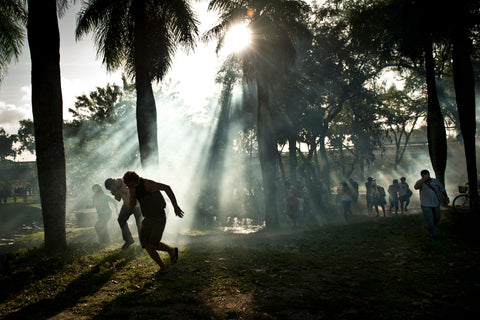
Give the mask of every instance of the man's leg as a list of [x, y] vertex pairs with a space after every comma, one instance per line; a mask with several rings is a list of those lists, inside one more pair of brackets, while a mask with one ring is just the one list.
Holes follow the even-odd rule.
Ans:
[[142, 221], [143, 219], [141, 211], [139, 207], [137, 207], [133, 209], [133, 213], [135, 218], [138, 234], [139, 235], [140, 235], [140, 231], [142, 226]]
[[434, 207], [432, 211], [433, 211], [433, 224], [436, 226], [440, 220], [441, 216], [440, 207]]
[[422, 210], [426, 223], [426, 227], [430, 234], [431, 235], [436, 235], [436, 231], [434, 223], [434, 208], [430, 207], [426, 207], [422, 206]]
[[124, 246], [122, 246], [122, 249], [126, 249], [129, 245], [133, 244], [134, 242], [132, 235], [129, 229], [127, 221], [130, 216], [132, 212], [130, 208], [125, 206], [122, 206], [119, 214], [118, 219], [117, 219], [122, 232], [122, 237], [125, 242]]
[[157, 246], [157, 250], [163, 251], [168, 253], [170, 257], [171, 262], [176, 262], [176, 258], [177, 260], [178, 258], [177, 254], [178, 250], [170, 246], [163, 242], [160, 242]]
[[150, 256], [160, 267], [160, 272], [167, 272], [168, 269], [167, 269], [166, 265], [158, 252], [159, 251], [163, 251], [168, 253], [170, 257], [170, 262], [175, 263], [178, 258], [178, 249], [176, 248], [171, 247], [163, 242], [160, 242], [158, 245], [148, 244], [145, 248], [147, 252]]
[[156, 246], [155, 246], [151, 244], [147, 244], [145, 248], [150, 257], [160, 266], [160, 272], [167, 272], [168, 269], [167, 268], [163, 260], [157, 251]]

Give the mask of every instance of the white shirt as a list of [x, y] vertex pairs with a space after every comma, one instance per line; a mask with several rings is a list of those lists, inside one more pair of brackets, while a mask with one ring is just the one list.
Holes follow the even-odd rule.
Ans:
[[[438, 207], [440, 206], [440, 202], [436, 193], [439, 192], [445, 192], [445, 190], [442, 184], [437, 180], [433, 178], [431, 178], [430, 186], [429, 186], [424, 182], [419, 190], [420, 192], [420, 198], [421, 206], [428, 207]], [[421, 179], [415, 183], [419, 183], [423, 180]]]

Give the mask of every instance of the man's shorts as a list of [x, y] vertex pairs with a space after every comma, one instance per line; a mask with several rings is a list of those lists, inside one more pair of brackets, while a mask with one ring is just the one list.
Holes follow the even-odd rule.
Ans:
[[145, 248], [146, 244], [150, 244], [157, 245], [159, 244], [162, 238], [166, 223], [166, 217], [165, 215], [161, 217], [149, 218], [145, 218], [142, 223], [142, 226], [140, 232], [140, 242], [143, 248]]

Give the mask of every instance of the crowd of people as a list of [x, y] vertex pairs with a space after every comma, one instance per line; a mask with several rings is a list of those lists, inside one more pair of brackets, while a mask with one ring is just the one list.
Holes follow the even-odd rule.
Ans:
[[19, 186], [9, 185], [5, 184], [0, 187], [0, 204], [6, 204], [9, 197], [12, 197], [14, 203], [16, 203], [18, 198], [23, 198], [23, 202], [26, 203], [28, 200], [28, 196], [32, 195], [32, 191], [30, 187], [29, 186], [23, 187], [24, 186]]
[[[124, 250], [131, 246], [134, 240], [127, 221], [133, 215], [136, 223], [139, 242], [159, 268], [158, 273], [166, 273], [168, 268], [158, 251], [162, 251], [167, 253], [172, 264], [178, 261], [178, 248], [169, 245], [162, 241], [163, 234], [166, 223], [166, 203], [161, 191], [165, 192], [169, 198], [176, 216], [182, 218], [185, 214], [178, 204], [175, 195], [170, 186], [141, 177], [135, 171], [127, 171], [122, 178], [107, 178], [104, 182], [105, 189], [110, 191], [112, 196], [106, 194], [102, 186], [98, 184], [92, 185], [92, 203], [98, 215], [95, 228], [100, 244], [106, 246], [111, 244], [108, 225], [113, 212], [118, 213], [118, 221], [124, 243], [120, 249]], [[365, 186], [366, 211], [369, 216], [373, 215], [386, 217], [387, 194], [388, 196], [388, 213], [397, 215], [406, 213], [413, 193], [405, 178], [393, 179], [387, 190], [372, 177], [368, 177]], [[448, 200], [444, 187], [437, 179], [430, 177], [428, 170], [421, 170], [421, 178], [414, 185], [414, 189], [419, 191], [421, 208], [426, 222], [426, 228], [432, 237], [437, 237], [436, 225], [440, 219], [440, 203], [439, 194]], [[305, 221], [302, 188], [298, 188], [286, 180], [283, 184], [283, 197], [284, 212], [293, 226]], [[348, 179], [337, 188], [336, 202], [343, 211], [344, 220], [348, 222], [352, 217], [352, 211], [357, 213], [362, 209], [359, 205], [359, 185], [354, 179]], [[118, 211], [117, 201], [123, 204]]]
[[[351, 178], [341, 183], [337, 188], [335, 201], [341, 211], [346, 222], [350, 221], [353, 213], [360, 214], [366, 212], [368, 216], [373, 216], [377, 217], [382, 216], [404, 214], [409, 211], [410, 202], [413, 192], [408, 183], [406, 177], [402, 176], [400, 179], [393, 179], [391, 183], [386, 188], [373, 177], [368, 177], [365, 183], [365, 198], [366, 208], [359, 204], [359, 185], [355, 180]], [[427, 170], [422, 170], [421, 175], [422, 179], [415, 183], [414, 189], [419, 190], [421, 210], [425, 217], [426, 224], [426, 228], [433, 237], [436, 233], [435, 226], [438, 222], [440, 213], [440, 201], [437, 195], [444, 193], [444, 197], [446, 197], [445, 189], [438, 180], [430, 177]], [[280, 212], [284, 213], [290, 223], [295, 227], [300, 222], [304, 222], [308, 219], [308, 215], [304, 211], [304, 201], [301, 190], [286, 180], [283, 184], [283, 196], [279, 203]], [[429, 178], [425, 178], [426, 171]]]
[[[400, 183], [398, 179], [393, 179], [392, 184], [388, 186], [387, 190], [381, 185], [377, 183], [376, 179], [369, 177], [365, 183], [365, 191], [366, 209], [368, 215], [374, 215], [378, 217], [381, 214], [386, 217], [387, 194], [388, 196], [388, 212], [391, 214], [405, 213], [408, 209], [410, 203], [410, 199], [413, 193], [408, 184], [405, 177], [400, 177]], [[360, 208], [358, 204], [359, 196], [359, 184], [351, 178], [343, 183], [337, 188], [337, 195], [336, 202], [340, 204], [343, 210], [345, 220], [349, 221], [353, 211], [359, 212]]]
[[[401, 177], [400, 180], [394, 178], [385, 193], [385, 188], [377, 183], [376, 179], [369, 177], [365, 183], [365, 197], [367, 214], [378, 217], [382, 214], [386, 217], [387, 194], [388, 196], [388, 213], [397, 215], [407, 212], [413, 192], [407, 182], [405, 177]], [[436, 179], [431, 177], [428, 170], [422, 170], [420, 173], [421, 178], [414, 185], [414, 190], [419, 190], [420, 204], [426, 223], [426, 228], [432, 237], [437, 237], [436, 226], [440, 219], [440, 205], [449, 202], [444, 186]], [[343, 182], [337, 189], [337, 203], [340, 203], [343, 208], [344, 218], [348, 222], [352, 213], [352, 206], [358, 207], [358, 184], [351, 179], [347, 182]]]

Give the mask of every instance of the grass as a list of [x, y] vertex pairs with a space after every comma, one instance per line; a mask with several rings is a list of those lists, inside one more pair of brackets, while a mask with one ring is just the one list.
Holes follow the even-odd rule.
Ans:
[[157, 267], [138, 245], [122, 252], [118, 245], [106, 248], [83, 241], [95, 232], [90, 228], [68, 230], [69, 250], [61, 255], [50, 257], [45, 256], [41, 247], [43, 234], [33, 234], [17, 240], [16, 245], [8, 254], [16, 257], [9, 272], [3, 271], [0, 277], [0, 319], [7, 319], [84, 319], [452, 319], [474, 319], [480, 310], [476, 297], [480, 296], [480, 265], [479, 242], [476, 232], [479, 220], [478, 216], [456, 215], [446, 212], [439, 225], [441, 239], [430, 239], [423, 228], [423, 217], [415, 214], [388, 218], [360, 218], [348, 225], [326, 226], [305, 226], [292, 230], [286, 228], [246, 235], [225, 234], [213, 231], [193, 233], [181, 237], [179, 262], [171, 267], [167, 275], [154, 275]]

